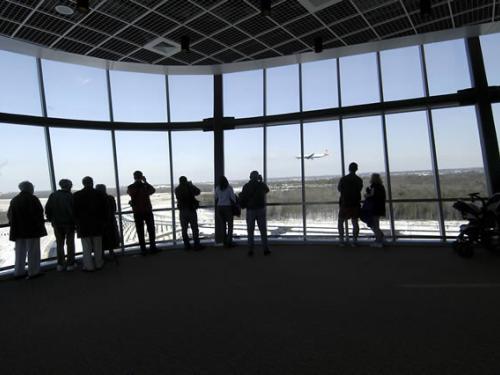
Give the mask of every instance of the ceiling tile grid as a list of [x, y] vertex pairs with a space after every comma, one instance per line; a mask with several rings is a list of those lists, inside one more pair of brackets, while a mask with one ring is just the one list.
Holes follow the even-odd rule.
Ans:
[[[430, 15], [422, 15], [419, 8], [420, 0], [343, 0], [313, 13], [303, 6], [299, 0], [272, 0], [271, 16], [265, 16], [260, 13], [260, 0], [90, 0], [90, 8], [87, 14], [76, 12], [70, 15], [59, 14], [55, 9], [56, 5], [67, 5], [73, 8], [76, 0], [0, 0], [0, 35], [67, 52], [97, 57], [110, 60], [165, 65], [199, 65], [227, 63], [294, 54], [313, 50], [315, 38], [322, 38], [325, 48], [334, 48], [373, 41], [496, 21], [500, 20], [500, 0], [432, 0], [432, 11]], [[171, 57], [145, 49], [145, 45], [160, 37], [179, 43], [183, 36], [189, 36], [191, 46], [190, 51], [181, 51]]]

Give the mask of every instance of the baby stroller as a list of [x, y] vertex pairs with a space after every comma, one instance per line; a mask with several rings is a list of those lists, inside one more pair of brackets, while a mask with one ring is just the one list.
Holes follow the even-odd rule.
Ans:
[[[500, 193], [495, 194], [490, 198], [483, 198], [477, 193], [469, 194], [471, 200], [471, 204], [461, 200], [454, 203], [453, 207], [461, 213], [463, 218], [469, 222], [460, 226], [460, 232], [456, 240], [453, 244], [453, 248], [460, 256], [468, 258], [473, 257], [475, 245], [479, 245], [486, 249], [497, 252], [500, 248], [500, 228], [499, 224], [500, 212]], [[474, 203], [480, 201], [480, 206]]]

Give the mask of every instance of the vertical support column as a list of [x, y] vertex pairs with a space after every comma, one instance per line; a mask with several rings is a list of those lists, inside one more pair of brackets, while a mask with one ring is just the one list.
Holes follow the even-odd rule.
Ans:
[[[263, 180], [267, 185], [267, 125], [265, 122], [263, 125]], [[265, 68], [261, 71], [263, 71], [263, 114], [265, 118], [267, 115], [267, 73]]]
[[[169, 161], [170, 188], [171, 200], [172, 228], [172, 236], [173, 244], [176, 245], [176, 233], [177, 235], [176, 226], [176, 216], [175, 199], [174, 184], [173, 163], [172, 140], [172, 133], [169, 127], [168, 134], [168, 139]], [[167, 112], [167, 121], [170, 122], [171, 112], [170, 106], [169, 89], [169, 84], [168, 75], [165, 75], [166, 98]]]
[[[343, 117], [341, 114], [339, 117], [339, 125], [340, 145], [341, 151], [340, 149], [341, 159], [341, 169], [342, 177], [345, 176], [345, 161], [344, 142], [343, 121]], [[342, 106], [341, 84], [340, 63], [340, 57], [337, 60], [337, 86], [338, 96], [339, 108], [343, 107]], [[348, 237], [349, 235], [349, 228], [347, 220], [344, 226], [345, 235]], [[337, 188], [335, 185], [333, 189]], [[339, 212], [340, 210], [340, 204], [339, 206]]]
[[[57, 189], [54, 166], [53, 157], [49, 127], [45, 125], [44, 130], [45, 139], [47, 158], [48, 162], [49, 176], [52, 192], [56, 191]], [[45, 93], [43, 73], [41, 59], [37, 57], [36, 61], [37, 65], [37, 72], [39, 88], [39, 92], [41, 104], [42, 116], [47, 118], [47, 109]]]
[[484, 165], [488, 194], [492, 194], [500, 191], [500, 159], [496, 133], [492, 108], [488, 93], [488, 86], [481, 47], [479, 37], [466, 38], [466, 47], [472, 86], [476, 92], [476, 97], [477, 101], [475, 105]]
[[[383, 143], [384, 151], [384, 156], [386, 175], [387, 189], [389, 204], [389, 215], [390, 225], [391, 231], [392, 241], [396, 241], [395, 231], [394, 216], [394, 212], [392, 198], [392, 191], [390, 173], [389, 153], [388, 150], [387, 137], [386, 116], [385, 111], [381, 114], [382, 124]], [[377, 60], [377, 64], [378, 78], [379, 88], [380, 102], [383, 103], [384, 101], [384, 97], [382, 79], [381, 67], [380, 52], [376, 52]]]
[[[213, 128], [214, 134], [214, 185], [217, 185], [220, 177], [224, 175], [224, 129], [222, 121], [223, 121], [223, 78], [221, 74], [216, 74], [214, 77], [214, 124]], [[224, 228], [222, 227], [222, 223], [219, 219], [215, 208], [215, 243], [222, 243], [224, 239]]]
[[[307, 237], [307, 233], [306, 229], [307, 227], [306, 206], [305, 177], [305, 171], [304, 148], [304, 128], [303, 119], [300, 122], [300, 130], [301, 164], [301, 184], [302, 194], [301, 194], [303, 230], [303, 239], [305, 242]], [[302, 65], [300, 62], [299, 67], [299, 109], [301, 113], [303, 110], [303, 104], [302, 81]]]
[[[433, 172], [435, 181], [435, 190], [438, 201], [438, 210], [439, 228], [442, 241], [445, 241], [446, 237], [443, 206], [441, 190], [439, 171], [436, 148], [432, 112], [429, 106], [426, 111], [427, 117], [428, 132]], [[426, 67], [425, 50], [422, 44], [420, 47], [420, 54], [423, 83], [424, 93], [426, 97], [429, 97], [429, 88], [427, 71]]]
[[[118, 170], [118, 163], [116, 147], [116, 142], [115, 131], [113, 128], [111, 131], [112, 149], [114, 166], [115, 180], [115, 184], [117, 200], [119, 215], [119, 223], [122, 255], [125, 251], [125, 248], [123, 232], [123, 220], [121, 212], [122, 211], [121, 198], [119, 177]], [[109, 68], [106, 68], [106, 76], [108, 97], [109, 113], [109, 118], [112, 125], [114, 122], [114, 115], [112, 97], [111, 89]]]

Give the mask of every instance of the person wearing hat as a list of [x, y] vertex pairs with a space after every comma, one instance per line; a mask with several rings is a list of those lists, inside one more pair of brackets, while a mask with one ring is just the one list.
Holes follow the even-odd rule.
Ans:
[[[66, 269], [71, 272], [75, 267], [75, 228], [74, 207], [73, 194], [71, 193], [72, 181], [67, 179], [61, 179], [59, 182], [60, 189], [50, 195], [45, 207], [45, 215], [52, 225], [54, 230], [54, 234], [56, 238], [57, 258], [57, 270], [62, 271]], [[67, 256], [64, 249], [66, 243]]]
[[15, 278], [25, 277], [26, 273], [25, 267], [26, 257], [28, 257], [28, 278], [33, 278], [41, 275], [40, 264], [40, 238], [46, 236], [47, 233], [44, 222], [43, 208], [39, 200], [34, 194], [34, 187], [32, 183], [28, 181], [24, 181], [19, 184], [20, 193], [11, 200], [7, 215], [10, 226], [10, 240], [15, 242]]

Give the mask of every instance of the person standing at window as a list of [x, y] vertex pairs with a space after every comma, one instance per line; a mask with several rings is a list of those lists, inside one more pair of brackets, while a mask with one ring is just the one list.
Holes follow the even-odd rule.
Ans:
[[[104, 265], [103, 261], [102, 238], [106, 221], [107, 214], [106, 209], [106, 196], [102, 193], [94, 189], [93, 179], [87, 176], [82, 179], [83, 189], [74, 193], [74, 211], [78, 237], [81, 238], [83, 253], [83, 270], [88, 272], [101, 269]], [[91, 256], [94, 252], [94, 258]]]
[[237, 203], [237, 198], [232, 187], [225, 176], [220, 177], [219, 183], [215, 189], [215, 198], [217, 213], [219, 216], [224, 227], [224, 246], [228, 248], [233, 247], [233, 243], [232, 239], [233, 235], [233, 226], [234, 216], [233, 207], [236, 207]]
[[254, 255], [254, 239], [255, 221], [257, 223], [261, 237], [261, 241], [264, 253], [264, 255], [270, 255], [271, 253], [268, 246], [267, 231], [266, 205], [265, 200], [266, 195], [269, 191], [268, 187], [262, 180], [262, 178], [257, 171], [252, 171], [250, 175], [250, 181], [246, 184], [244, 186], [240, 195], [240, 203], [242, 208], [246, 208], [246, 217], [249, 249], [248, 253], [249, 257]]
[[353, 228], [353, 239], [352, 246], [356, 246], [359, 233], [359, 219], [360, 211], [361, 193], [363, 186], [363, 180], [358, 176], [356, 174], [358, 167], [357, 163], [353, 162], [349, 166], [349, 174], [341, 178], [338, 184], [338, 190], [340, 193], [338, 224], [339, 238], [341, 245], [345, 245], [344, 228], [345, 223], [351, 218]]
[[386, 215], [386, 192], [380, 174], [376, 173], [372, 173], [370, 181], [370, 186], [366, 190], [365, 198], [366, 200], [366, 204], [370, 210], [370, 218], [368, 222], [368, 225], [372, 230], [375, 235], [375, 242], [370, 246], [377, 247], [383, 247], [384, 235], [380, 228], [380, 219]]
[[[75, 230], [74, 205], [73, 196], [71, 192], [72, 185], [72, 181], [63, 178], [59, 182], [60, 189], [50, 195], [45, 206], [45, 213], [47, 218], [51, 223], [53, 227], [56, 239], [57, 255], [57, 270], [62, 271], [66, 269], [71, 272], [75, 267]], [[65, 242], [67, 251], [67, 259], [66, 259], [64, 250]]]
[[179, 184], [175, 189], [175, 194], [177, 201], [177, 206], [179, 210], [180, 220], [185, 251], [191, 249], [190, 240], [188, 233], [188, 226], [190, 226], [193, 238], [194, 246], [194, 250], [200, 250], [203, 248], [200, 243], [199, 234], [198, 219], [196, 210], [199, 206], [199, 202], [195, 197], [201, 194], [201, 190], [194, 185], [184, 176], [179, 177]]
[[107, 213], [105, 225], [103, 235], [103, 256], [106, 249], [108, 250], [111, 258], [118, 264], [118, 261], [114, 252], [114, 250], [120, 246], [120, 237], [117, 224], [115, 215], [117, 211], [117, 207], [115, 198], [111, 195], [107, 194], [107, 190], [106, 185], [102, 184], [97, 184], [95, 188], [106, 196], [107, 206], [106, 204]]
[[19, 184], [20, 193], [11, 200], [7, 215], [10, 226], [10, 240], [15, 242], [15, 277], [20, 278], [26, 275], [25, 265], [26, 255], [28, 258], [28, 278], [33, 278], [41, 275], [40, 266], [40, 238], [46, 236], [47, 232], [44, 223], [43, 208], [39, 200], [34, 194], [34, 187], [32, 183], [28, 181], [24, 181]]
[[137, 235], [142, 255], [147, 255], [144, 228], [144, 224], [146, 225], [149, 237], [150, 248], [149, 249], [151, 253], [155, 253], [158, 251], [156, 245], [156, 240], [155, 225], [150, 196], [156, 192], [155, 188], [147, 182], [146, 178], [141, 171], [136, 171], [133, 173], [134, 183], [128, 186], [127, 193], [131, 198], [130, 202], [133, 212]]

